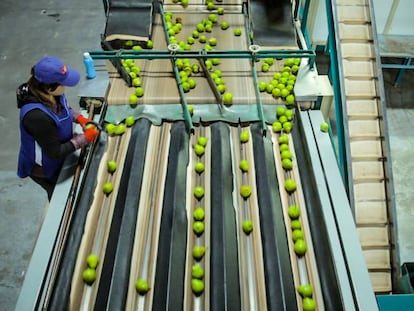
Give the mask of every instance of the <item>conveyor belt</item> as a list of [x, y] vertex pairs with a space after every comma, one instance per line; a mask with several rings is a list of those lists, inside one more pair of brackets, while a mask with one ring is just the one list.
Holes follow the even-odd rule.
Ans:
[[[155, 123], [145, 115], [139, 115], [135, 123], [123, 133], [109, 136], [105, 153], [100, 153], [92, 163], [92, 173], [87, 178], [85, 195], [81, 194], [81, 206], [73, 221], [73, 232], [68, 232], [70, 239], [65, 248], [65, 255], [61, 261], [50, 304], [45, 309], [56, 310], [63, 306], [73, 310], [220, 310], [224, 309], [247, 310], [303, 310], [305, 302], [314, 301], [318, 310], [357, 310], [362, 303], [349, 275], [344, 248], [338, 241], [337, 230], [328, 233], [323, 210], [329, 208], [312, 192], [324, 179], [314, 180], [309, 152], [299, 140], [314, 130], [298, 127], [295, 119], [293, 131], [273, 132], [271, 124], [277, 117], [275, 111], [284, 101], [274, 99], [271, 94], [256, 92], [253, 72], [261, 65], [244, 59], [227, 59], [220, 64], [228, 85], [237, 96], [227, 110], [237, 116], [237, 106], [247, 109], [261, 100], [269, 107], [265, 125], [255, 115], [247, 121], [232, 122], [218, 118], [208, 122], [194, 117], [194, 128], [189, 131], [182, 117], [180, 85], [172, 74], [173, 62], [165, 60], [139, 60], [142, 71], [144, 95], [138, 106], [150, 106], [158, 116]], [[128, 102], [129, 95], [134, 91], [110, 68], [110, 85], [106, 99], [110, 105], [117, 107]], [[200, 102], [217, 110], [218, 104], [206, 81], [206, 77], [199, 75], [200, 89], [186, 98], [196, 111]], [[83, 282], [82, 273], [87, 266], [86, 258], [93, 252], [100, 258], [94, 283]], [[204, 289], [198, 292], [192, 287], [192, 268], [195, 264], [204, 270], [202, 281]], [[226, 36], [225, 47], [248, 48], [246, 37]], [[198, 206], [204, 210], [204, 231], [194, 232], [195, 219], [193, 212]], [[209, 13], [199, 4], [183, 13], [190, 21]], [[292, 158], [292, 169], [282, 169], [282, 136]], [[232, 21], [242, 25], [241, 3], [236, 2], [229, 7]], [[134, 285], [137, 279], [145, 279], [151, 287], [147, 293], [138, 293]], [[300, 285], [312, 286], [312, 298], [302, 296], [297, 289]], [[160, 108], [173, 105], [181, 115], [174, 119]], [[115, 159], [119, 166], [114, 173], [107, 172], [107, 160]], [[244, 220], [252, 220], [253, 230], [249, 235], [241, 228]], [[195, 152], [200, 136], [208, 139], [203, 152]], [[205, 254], [197, 259], [193, 254], [194, 246], [205, 246]], [[296, 238], [307, 244], [306, 251], [294, 250]], [[155, 46], [165, 49], [165, 38], [153, 37]], [[115, 186], [112, 192], [104, 194], [102, 188], [107, 181]], [[296, 189], [288, 190], [284, 183], [291, 179], [296, 182]], [[300, 214], [295, 216], [288, 211], [291, 206], [299, 206]], [[243, 197], [240, 190], [246, 184], [252, 193]], [[248, 160], [249, 170], [241, 170], [240, 160]], [[204, 165], [204, 171], [196, 172], [194, 168], [196, 161]], [[295, 236], [293, 221], [302, 228], [299, 236]], [[365, 295], [366, 305], [375, 307], [372, 297]], [[175, 3], [168, 7], [181, 13], [183, 8]], [[269, 72], [261, 74], [259, 78], [268, 79], [273, 75]], [[33, 304], [42, 309], [42, 296]], [[165, 106], [156, 105], [163, 100], [167, 101]], [[357, 254], [352, 260], [362, 262]], [[241, 133], [249, 137], [242, 141]], [[281, 65], [275, 60], [275, 68]]]
[[381, 90], [382, 79], [375, 44], [374, 28], [371, 18], [371, 0], [338, 0], [331, 3], [337, 17], [337, 26], [340, 50], [338, 61], [342, 63], [344, 90], [344, 120], [348, 130], [349, 140], [350, 182], [350, 193], [358, 231], [375, 292], [390, 292], [392, 288], [392, 271], [391, 260], [394, 249], [393, 238], [392, 199], [389, 193], [389, 164], [383, 97]]

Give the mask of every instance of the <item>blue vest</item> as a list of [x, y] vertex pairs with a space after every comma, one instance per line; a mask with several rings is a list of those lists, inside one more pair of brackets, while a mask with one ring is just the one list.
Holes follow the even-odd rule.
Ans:
[[51, 178], [57, 177], [65, 159], [59, 159], [57, 160], [49, 158], [42, 150], [33, 137], [25, 129], [23, 125], [23, 119], [28, 112], [34, 109], [39, 109], [48, 115], [55, 123], [57, 127], [59, 139], [62, 144], [70, 140], [73, 136], [73, 118], [64, 95], [61, 95], [59, 99], [62, 109], [59, 115], [57, 115], [48, 109], [47, 107], [40, 103], [30, 103], [23, 106], [20, 111], [20, 122], [21, 142], [18, 163], [18, 176], [22, 178], [30, 176], [36, 164], [42, 166], [46, 177]]

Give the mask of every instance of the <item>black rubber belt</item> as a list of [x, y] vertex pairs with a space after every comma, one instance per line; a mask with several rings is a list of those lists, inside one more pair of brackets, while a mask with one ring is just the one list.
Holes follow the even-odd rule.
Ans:
[[258, 198], [261, 233], [263, 249], [265, 279], [266, 287], [267, 305], [269, 310], [290, 310], [297, 309], [296, 296], [289, 254], [288, 245], [281, 201], [278, 182], [274, 160], [274, 149], [271, 140], [262, 135], [263, 132], [260, 123], [251, 124], [251, 129], [253, 140], [253, 148], [255, 164], [257, 194]]
[[88, 178], [84, 179], [80, 188], [82, 193], [77, 202], [71, 223], [69, 226], [68, 238], [64, 247], [62, 258], [58, 271], [56, 282], [54, 286], [49, 307], [49, 310], [64, 310], [69, 309], [69, 305], [71, 289], [71, 284], [79, 249], [84, 231], [84, 229], [86, 218], [93, 200], [93, 195], [96, 185], [96, 177], [98, 172], [100, 161], [106, 149], [106, 144], [97, 144], [94, 150], [92, 159], [84, 174], [88, 176]]
[[232, 197], [233, 187], [231, 154], [229, 132], [229, 128], [226, 124], [219, 122], [211, 125], [211, 220], [211, 242], [210, 246], [211, 258], [210, 310], [241, 310], [240, 283], [239, 279], [238, 254], [235, 216], [233, 206]]
[[186, 212], [186, 172], [188, 164], [188, 137], [184, 121], [173, 124], [171, 131], [171, 138], [168, 161], [168, 166], [164, 194], [163, 208], [160, 229], [158, 252], [156, 268], [155, 281], [153, 288], [153, 301], [152, 310], [183, 310], [185, 265], [186, 257], [187, 231], [188, 222]]
[[[296, 148], [302, 152], [296, 152], [296, 157], [299, 169], [301, 181], [307, 187], [303, 187], [303, 191], [307, 209], [307, 214], [313, 241], [313, 246], [319, 273], [319, 277], [326, 310], [344, 310], [339, 289], [335, 271], [335, 266], [327, 237], [329, 233], [327, 231], [322, 212], [320, 199], [317, 195], [316, 183], [313, 173], [312, 163], [307, 154], [309, 153], [303, 140], [305, 135], [300, 134], [305, 130], [301, 126], [292, 132]], [[300, 126], [303, 123], [297, 122]], [[298, 112], [296, 117], [300, 117]]]
[[109, 294], [107, 306], [107, 310], [125, 310], [126, 297], [128, 290], [133, 243], [134, 243], [135, 231], [138, 208], [142, 183], [148, 137], [151, 124], [147, 119], [140, 119], [134, 126], [133, 131], [133, 135], [137, 135], [134, 145], [129, 144], [133, 157], [129, 168], [124, 166], [124, 171], [129, 170], [130, 175], [126, 185], [127, 188], [124, 206], [124, 211], [122, 217], [117, 244], [108, 246], [108, 247], [116, 247], [116, 251], [113, 266], [112, 279], [109, 290]]
[[135, 167], [133, 161], [136, 156], [137, 146], [146, 145], [142, 143], [147, 140], [150, 126], [149, 121], [141, 119], [137, 121], [133, 128], [124, 163], [124, 167], [128, 168], [123, 170], [113, 214], [105, 255], [102, 271], [95, 303], [95, 310], [105, 310], [108, 302], [110, 286], [112, 282], [112, 278], [115, 259], [117, 248], [118, 239], [121, 227], [122, 220], [128, 188], [128, 184], [130, 180], [130, 174], [132, 170], [130, 168]]

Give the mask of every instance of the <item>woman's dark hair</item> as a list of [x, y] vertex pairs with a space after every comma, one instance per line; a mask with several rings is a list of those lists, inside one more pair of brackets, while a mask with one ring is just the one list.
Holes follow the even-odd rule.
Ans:
[[31, 93], [41, 102], [49, 105], [53, 105], [53, 103], [51, 102], [49, 97], [47, 96], [50, 91], [54, 91], [58, 88], [60, 84], [58, 83], [49, 84], [43, 83], [39, 81], [35, 78], [34, 72], [34, 68], [32, 68], [31, 71], [31, 76], [28, 82], [28, 86]]

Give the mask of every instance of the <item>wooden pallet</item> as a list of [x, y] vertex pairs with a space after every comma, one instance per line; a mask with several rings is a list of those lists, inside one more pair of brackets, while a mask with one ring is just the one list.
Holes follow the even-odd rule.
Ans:
[[352, 172], [351, 176], [353, 183], [355, 218], [359, 236], [375, 293], [392, 292], [391, 262], [391, 249], [386, 188], [384, 173], [386, 162], [382, 146], [384, 142], [381, 132], [382, 118], [380, 106], [381, 102], [378, 85], [378, 71], [374, 46], [369, 4], [369, 0], [338, 0], [336, 9], [338, 18], [345, 92], [347, 113], [344, 122], [348, 122], [348, 129], [352, 167]]

